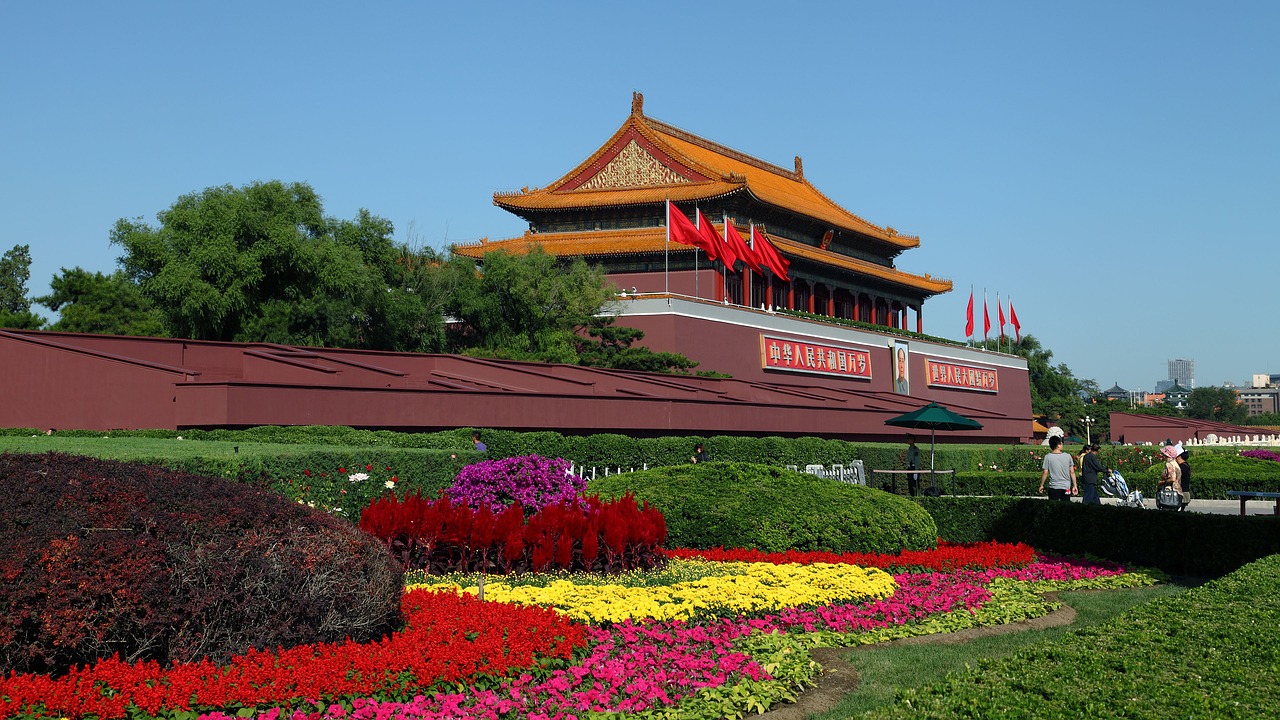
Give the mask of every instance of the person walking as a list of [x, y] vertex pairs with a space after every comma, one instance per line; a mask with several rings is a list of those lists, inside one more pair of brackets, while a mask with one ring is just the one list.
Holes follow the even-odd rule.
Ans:
[[1049, 486], [1048, 493], [1049, 500], [1070, 501], [1068, 492], [1073, 494], [1078, 492], [1074, 461], [1070, 455], [1062, 451], [1062, 438], [1056, 435], [1049, 438], [1050, 453], [1046, 455], [1042, 463], [1042, 477], [1038, 493], [1045, 492], [1046, 480]]
[[1179, 510], [1185, 510], [1192, 499], [1191, 481], [1192, 469], [1188, 461], [1189, 459], [1190, 451], [1185, 449], [1179, 455], [1177, 460], [1181, 474], [1181, 484], [1183, 500]]
[[1086, 451], [1082, 462], [1081, 481], [1083, 496], [1083, 504], [1101, 505], [1097, 487], [1099, 473], [1105, 472], [1105, 468], [1097, 455], [1100, 449], [1099, 444], [1095, 443], [1086, 447]]
[[[921, 453], [915, 443], [915, 439], [914, 435], [908, 434], [907, 438], [908, 442], [908, 447], [906, 459], [906, 465], [908, 470], [919, 470]], [[917, 495], [919, 473], [915, 472], [907, 473], [909, 495], [913, 496]]]

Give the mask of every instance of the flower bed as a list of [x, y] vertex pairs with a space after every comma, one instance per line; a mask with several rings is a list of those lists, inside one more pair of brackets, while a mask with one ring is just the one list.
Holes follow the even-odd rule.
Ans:
[[[544, 602], [553, 595], [560, 612], [601, 623], [587, 627], [549, 609], [477, 600], [469, 594], [410, 589], [404, 597], [411, 627], [380, 644], [313, 647], [247, 656], [224, 669], [197, 663], [166, 671], [113, 662], [55, 680], [22, 676], [0, 680], [3, 717], [63, 716], [142, 719], [194, 708], [222, 708], [201, 716], [207, 720], [253, 715], [270, 720], [362, 720], [491, 717], [567, 718], [592, 713], [642, 714], [646, 717], [721, 717], [761, 709], [794, 697], [820, 671], [806, 650], [817, 645], [849, 645], [1036, 617], [1052, 608], [1035, 590], [1149, 584], [1149, 576], [1056, 559], [1021, 562], [1020, 549], [989, 547], [987, 565], [967, 570], [888, 573], [845, 563], [810, 562], [806, 565], [767, 557], [753, 563], [674, 559], [666, 571], [618, 576], [556, 575], [518, 578], [508, 589], [528, 593], [525, 602]], [[646, 618], [633, 598], [626, 619], [600, 620], [600, 599], [591, 588], [624, 593], [640, 590], [674, 598], [742, 594], [755, 600], [710, 606], [696, 621]], [[953, 563], [942, 548], [937, 558], [917, 557], [921, 565]], [[1012, 567], [999, 567], [996, 557], [1015, 557]], [[117, 695], [108, 698], [94, 684], [111, 688]], [[492, 599], [496, 583], [486, 583], [486, 597]]]
[[249, 707], [321, 697], [409, 697], [443, 683], [459, 683], [534, 665], [542, 658], [567, 658], [584, 640], [584, 628], [551, 611], [540, 608], [479, 601], [470, 596], [413, 589], [404, 595], [401, 608], [407, 620], [405, 629], [379, 642], [307, 645], [284, 650], [250, 652], [221, 667], [205, 662], [180, 664], [166, 670], [155, 663], [127, 663], [114, 658], [60, 677], [20, 674], [0, 679], [0, 717], [19, 715], [25, 708], [34, 715], [81, 717], [94, 714], [105, 720], [124, 717], [130, 704], [151, 715], [161, 711], [214, 707]]
[[790, 551], [779, 553], [769, 553], [752, 549], [678, 549], [665, 551], [670, 558], [695, 558], [723, 562], [760, 562], [809, 564], [814, 563], [844, 563], [867, 567], [928, 570], [946, 572], [959, 569], [976, 569], [1025, 567], [1035, 559], [1035, 551], [1029, 546], [1021, 543], [1009, 544], [992, 542], [972, 543], [950, 543], [940, 540], [936, 549], [923, 551], [905, 551], [896, 555], [865, 553], [837, 553], [806, 551]]

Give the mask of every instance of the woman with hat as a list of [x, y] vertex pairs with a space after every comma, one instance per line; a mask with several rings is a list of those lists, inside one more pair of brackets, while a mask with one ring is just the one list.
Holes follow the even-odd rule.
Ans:
[[1166, 461], [1159, 485], [1162, 487], [1170, 485], [1181, 495], [1181, 470], [1177, 460], [1181, 450], [1172, 445], [1166, 445], [1161, 448], [1161, 453], [1166, 459]]

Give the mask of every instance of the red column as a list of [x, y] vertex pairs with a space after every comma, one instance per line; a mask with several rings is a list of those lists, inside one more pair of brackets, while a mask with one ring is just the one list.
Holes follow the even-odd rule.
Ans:
[[765, 294], [765, 303], [767, 309], [772, 309], [774, 304], [773, 301], [773, 282], [771, 277], [765, 279], [767, 280]]
[[834, 292], [831, 292], [828, 297], [826, 311], [826, 315], [829, 317], [834, 317], [835, 313], [834, 302]]
[[916, 332], [923, 335], [922, 316], [922, 306], [916, 308]]
[[855, 321], [860, 321], [861, 319], [860, 294], [853, 292], [852, 318]]
[[809, 290], [807, 300], [807, 312], [811, 314], [815, 314], [815, 306], [816, 284], [809, 284]]
[[786, 305], [787, 309], [794, 310], [794, 286], [796, 281], [793, 280], [788, 282], [787, 286]]
[[877, 319], [878, 315], [878, 302], [876, 297], [872, 296], [870, 298], [870, 317], [869, 322], [874, 325], [878, 323]]

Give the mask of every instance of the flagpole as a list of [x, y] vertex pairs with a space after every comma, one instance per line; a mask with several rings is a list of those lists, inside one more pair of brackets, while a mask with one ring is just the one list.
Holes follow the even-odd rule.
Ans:
[[[998, 337], [998, 344], [997, 348], [999, 352], [1003, 352], [1003, 323], [1001, 322]], [[1000, 303], [999, 291], [997, 291], [997, 318], [1000, 322], [1003, 315]]]
[[988, 335], [989, 331], [988, 326], [989, 315], [987, 307], [987, 290], [984, 286], [983, 318], [984, 338], [984, 343], [983, 350], [987, 349], [986, 343], [988, 342]]
[[670, 202], [668, 196], [665, 203], [666, 211], [666, 240], [664, 248], [664, 268], [665, 290], [668, 304], [670, 304], [669, 264], [669, 248], [671, 228], [670, 219]]

